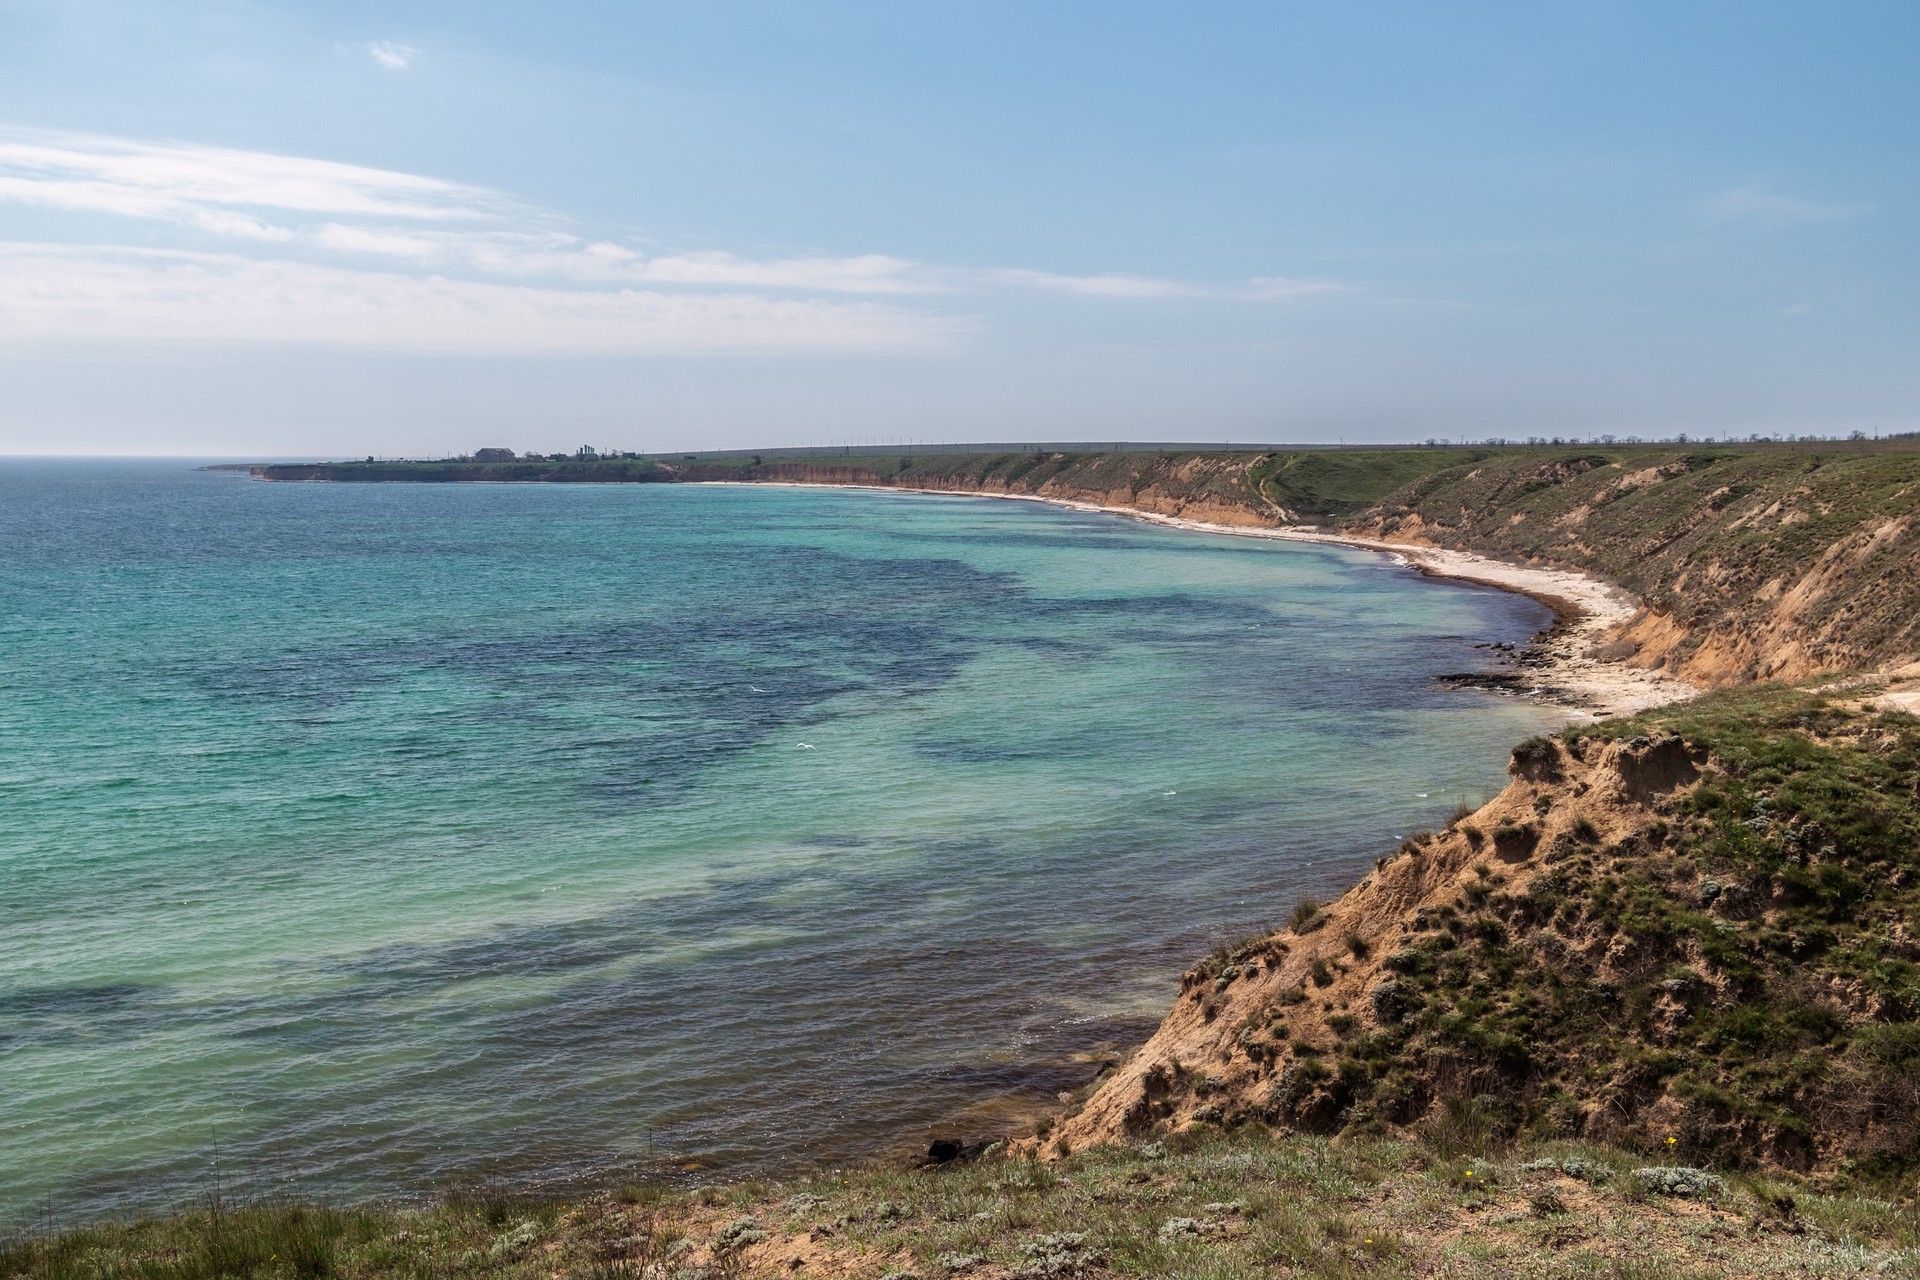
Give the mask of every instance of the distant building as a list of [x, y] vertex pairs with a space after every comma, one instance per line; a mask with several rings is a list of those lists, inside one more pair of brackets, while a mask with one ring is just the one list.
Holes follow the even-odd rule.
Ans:
[[590, 446], [581, 446], [577, 452], [576, 457], [583, 459], [593, 459], [598, 456], [594, 447]]
[[502, 462], [514, 460], [516, 456], [515, 451], [509, 448], [481, 448], [475, 452], [474, 459], [478, 462]]

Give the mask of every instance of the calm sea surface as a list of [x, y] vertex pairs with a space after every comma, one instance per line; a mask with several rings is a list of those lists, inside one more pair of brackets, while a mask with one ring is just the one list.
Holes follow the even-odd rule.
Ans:
[[1192, 534], [1021, 503], [839, 491], [684, 487], [271, 485], [168, 463], [0, 462], [0, 1223], [169, 1206], [223, 1184], [345, 1198], [414, 1192], [471, 1180], [579, 1179], [698, 1159], [709, 1171], [827, 1162], [991, 1127], [1017, 1103], [1084, 1081], [1088, 1054], [1143, 1037], [1175, 991], [1180, 968], [1224, 932], [1280, 919], [1300, 894], [1336, 892], [1400, 835], [1499, 788], [1508, 746], [1554, 720], [1542, 709], [1429, 681], [1482, 663], [1473, 641], [1524, 639], [1548, 620], [1540, 605], [1486, 589], [1436, 584], [1367, 553]]

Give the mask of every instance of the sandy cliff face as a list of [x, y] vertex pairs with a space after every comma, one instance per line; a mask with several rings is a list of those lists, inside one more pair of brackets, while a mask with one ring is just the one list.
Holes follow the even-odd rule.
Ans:
[[688, 478], [737, 478], [749, 481], [873, 486], [906, 490], [1035, 497], [1125, 509], [1233, 526], [1273, 526], [1287, 522], [1284, 510], [1257, 499], [1245, 478], [1255, 459], [1247, 455], [1178, 455], [1172, 459], [1150, 454], [1084, 455], [1051, 454], [933, 460], [888, 471], [854, 464], [835, 466], [789, 463], [765, 464], [724, 476], [687, 468]]

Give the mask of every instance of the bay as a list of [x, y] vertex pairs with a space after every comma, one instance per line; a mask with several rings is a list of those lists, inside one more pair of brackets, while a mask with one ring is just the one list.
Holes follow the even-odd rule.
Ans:
[[1280, 921], [1301, 894], [1337, 894], [1400, 837], [1498, 789], [1509, 746], [1559, 717], [1520, 700], [1435, 687], [1430, 676], [1480, 664], [1476, 641], [1522, 641], [1549, 620], [1538, 603], [1485, 588], [1431, 582], [1372, 553], [1203, 535], [1027, 503], [833, 490], [688, 486], [269, 485], [172, 461], [14, 461], [0, 471], [0, 1222], [168, 1207], [222, 1184], [347, 1199], [408, 1194], [475, 1180], [576, 1180], [668, 1170], [704, 1177], [830, 1163], [993, 1128], [1150, 1031], [1191, 959], [1226, 934]]

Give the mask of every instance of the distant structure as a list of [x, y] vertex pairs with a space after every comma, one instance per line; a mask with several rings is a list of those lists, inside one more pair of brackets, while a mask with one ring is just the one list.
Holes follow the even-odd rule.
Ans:
[[475, 451], [474, 460], [478, 462], [502, 462], [514, 460], [516, 456], [515, 451], [509, 448], [482, 448]]
[[576, 457], [583, 459], [593, 459], [597, 457], [598, 453], [594, 447], [583, 445], [577, 450]]

